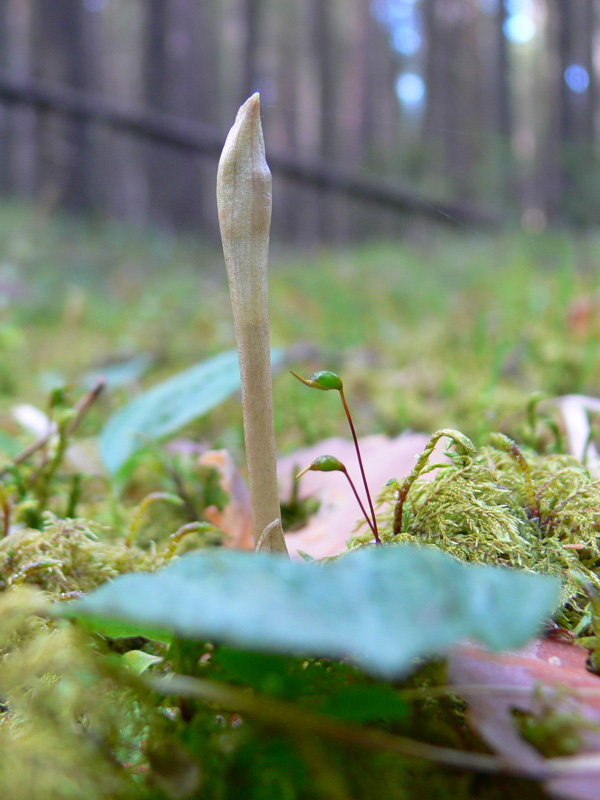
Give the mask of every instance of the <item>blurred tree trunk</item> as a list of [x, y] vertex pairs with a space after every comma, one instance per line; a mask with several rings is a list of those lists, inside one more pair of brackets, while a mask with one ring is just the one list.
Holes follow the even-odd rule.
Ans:
[[439, 32], [438, 11], [439, 0], [422, 0], [423, 19], [426, 42], [425, 81], [427, 89], [424, 123], [424, 135], [429, 144], [428, 156], [432, 165], [432, 172], [441, 172], [443, 168], [443, 153], [444, 145], [443, 134], [445, 123], [445, 109], [444, 92], [446, 91], [445, 80], [450, 54], [446, 52], [445, 47], [447, 43]]
[[[389, 42], [389, 32], [380, 25], [373, 14], [369, 0], [353, 0], [350, 21], [350, 38], [351, 44], [345, 76], [345, 100], [343, 112], [344, 154], [350, 165], [356, 169], [365, 168], [387, 178], [397, 169], [399, 105], [395, 89], [398, 70], [398, 63]], [[367, 209], [353, 202], [349, 207], [346, 235], [346, 239], [389, 232], [386, 227], [387, 219], [380, 209]]]
[[[106, 167], [106, 162], [112, 151], [107, 145], [106, 135], [99, 126], [89, 125], [84, 127], [85, 138], [83, 146], [83, 179], [85, 183], [86, 208], [95, 210], [106, 207], [110, 191], [109, 180], [109, 172]], [[85, 62], [84, 89], [102, 96], [106, 91], [103, 64], [103, 55], [106, 42], [104, 35], [104, 14], [100, 12], [91, 12], [87, 9], [83, 14], [82, 39], [82, 56]]]
[[571, 105], [572, 94], [565, 79], [565, 73], [571, 62], [572, 16], [572, 7], [563, 0], [557, 0], [558, 45], [559, 81], [559, 139], [562, 145], [572, 140], [574, 122]]
[[146, 15], [145, 66], [144, 73], [146, 82], [145, 87], [145, 99], [150, 107], [162, 110], [166, 107], [166, 92], [167, 36], [167, 0], [146, 0]]
[[374, 86], [370, 80], [370, 59], [372, 55], [369, 45], [372, 40], [372, 28], [376, 24], [371, 14], [370, 0], [353, 0], [350, 10], [351, 16], [351, 46], [347, 77], [346, 96], [344, 117], [345, 139], [345, 156], [357, 165], [364, 161], [369, 148], [369, 135], [372, 131], [368, 124], [372, 115], [371, 103]]
[[498, 0], [498, 6], [495, 17], [496, 47], [496, 74], [497, 78], [495, 89], [496, 111], [496, 127], [498, 132], [508, 145], [512, 134], [512, 118], [510, 92], [510, 71], [508, 45], [508, 41], [505, 31], [505, 25], [508, 19], [508, 10], [503, 0]]
[[595, 108], [597, 75], [594, 59], [594, 45], [598, 30], [598, 10], [595, 0], [584, 0], [582, 4], [580, 32], [581, 52], [582, 62], [588, 72], [589, 80], [589, 86], [586, 95], [586, 108], [583, 127], [586, 140], [593, 144], [595, 140], [595, 125], [594, 112]]
[[[83, 3], [75, 3], [70, 0], [37, 0], [33, 17], [34, 25], [34, 67], [36, 75], [47, 82], [62, 83], [77, 89], [85, 89], [91, 86], [90, 65], [87, 55], [89, 51], [85, 34], [85, 19], [86, 11]], [[82, 121], [65, 122], [52, 117], [48, 112], [41, 116], [38, 123], [39, 173], [39, 189], [43, 203], [52, 206], [59, 203], [71, 210], [83, 210], [89, 207], [88, 181], [89, 175], [89, 158], [88, 125]]]
[[[146, 106], [159, 111], [167, 111], [167, 43], [168, 39], [167, 18], [167, 0], [146, 0], [146, 26], [144, 46], [144, 98]], [[166, 169], [166, 158], [164, 152], [153, 143], [147, 146], [147, 206], [146, 213], [149, 220], [159, 225], [168, 225], [170, 214], [167, 189], [170, 178]]]
[[[224, 108], [223, 98], [224, 90], [221, 62], [221, 52], [224, 46], [221, 37], [222, 21], [220, 0], [195, 0], [195, 26], [191, 45], [192, 53], [192, 63], [189, 68], [195, 72], [189, 78], [192, 89], [191, 104], [199, 120], [220, 127]], [[197, 172], [190, 171], [190, 180], [198, 182], [196, 187], [190, 189], [197, 194], [194, 217], [191, 221], [195, 227], [200, 225], [202, 230], [219, 238], [219, 230], [216, 204], [214, 199], [217, 165], [216, 161], [199, 159]]]
[[263, 10], [261, 0], [243, 0], [242, 11], [242, 24], [245, 34], [245, 38], [243, 50], [241, 91], [240, 104], [244, 102], [250, 95], [259, 89], [260, 68], [259, 61], [260, 34]]
[[[320, 129], [319, 70], [314, 55], [313, 26], [313, 4], [304, 0], [297, 0], [293, 3], [295, 28], [291, 33], [296, 43], [296, 68], [289, 78], [294, 81], [294, 93], [293, 106], [296, 112], [288, 116], [288, 124], [295, 127], [293, 137], [298, 155], [308, 160], [320, 154]], [[319, 196], [314, 188], [298, 184], [294, 186], [288, 183], [294, 193], [293, 222], [295, 244], [302, 247], [313, 244], [318, 239], [320, 207]], [[282, 53], [284, 60], [286, 55]]]
[[[310, 32], [313, 46], [313, 56], [317, 73], [318, 97], [318, 115], [319, 146], [318, 153], [321, 157], [332, 159], [336, 157], [338, 112], [337, 95], [338, 91], [333, 17], [334, 5], [330, 0], [312, 0]], [[318, 203], [318, 234], [321, 239], [332, 239], [334, 235], [334, 214], [330, 194], [321, 192]]]
[[[23, 197], [33, 197], [36, 185], [36, 116], [34, 110], [26, 107], [12, 108], [8, 119], [9, 137], [9, 151], [6, 169], [9, 174], [9, 183], [12, 190]], [[6, 59], [8, 68], [14, 76], [24, 77], [30, 75], [32, 70], [32, 0], [5, 0], [5, 20], [7, 28], [6, 42], [7, 46]]]
[[[0, 192], [6, 192], [10, 187], [10, 173], [9, 166], [10, 162], [9, 145], [9, 116], [6, 108], [0, 105]], [[8, 56], [8, 10], [6, 4], [0, 2], [0, 67], [4, 70], [9, 69]]]
[[596, 28], [595, 19], [594, 0], [582, 0], [572, 9], [570, 55], [570, 62], [582, 66], [587, 74], [589, 83], [586, 90], [579, 92], [570, 91], [571, 110], [573, 121], [573, 129], [571, 133], [573, 140], [591, 145], [594, 139], [594, 109], [593, 104], [595, 75], [593, 53], [593, 45]]
[[[104, 38], [102, 52], [102, 61], [104, 90], [108, 97], [122, 104], [139, 106], [143, 105], [143, 44], [145, 31], [146, 9], [139, 4], [119, 4], [108, 2], [102, 13]], [[147, 200], [146, 145], [135, 138], [105, 130], [101, 132], [103, 153], [106, 159], [104, 165], [104, 195], [109, 213], [118, 219], [134, 225], [140, 225], [146, 222]]]
[[441, 151], [442, 170], [449, 180], [452, 192], [457, 198], [470, 199], [474, 196], [476, 188], [474, 184], [479, 158], [480, 141], [477, 135], [482, 129], [482, 97], [480, 77], [482, 68], [477, 39], [479, 10], [476, 0], [425, 0], [423, 8], [427, 40], [426, 73], [428, 95], [425, 122], [428, 133], [434, 143], [434, 150]]
[[[217, 40], [215, 5], [210, 2], [199, 3], [195, 0], [148, 0], [146, 8], [145, 65], [144, 73], [146, 102], [149, 107], [169, 114], [206, 121], [216, 121], [218, 88], [215, 46]], [[147, 152], [148, 216], [152, 222], [170, 229], [200, 226], [203, 216], [203, 171], [199, 159], [188, 154], [169, 151], [156, 145], [148, 145]]]
[[594, 1], [582, 0], [576, 4], [555, 0], [550, 9], [550, 35], [554, 45], [555, 86], [558, 100], [555, 119], [550, 129], [554, 134], [554, 141], [549, 143], [547, 151], [551, 156], [550, 167], [554, 177], [546, 182], [546, 206], [550, 220], [580, 224], [590, 219], [591, 206], [599, 201], [591, 180], [598, 168], [594, 147], [594, 83], [593, 42], [596, 31]]
[[195, 26], [192, 32], [191, 48], [193, 55], [192, 63], [196, 73], [189, 76], [192, 89], [192, 102], [199, 118], [204, 122], [219, 125], [222, 117], [222, 104], [223, 84], [219, 60], [221, 47], [220, 32], [222, 25], [220, 10], [220, 0], [194, 0], [194, 16]]
[[[301, 150], [299, 123], [299, 83], [301, 79], [299, 38], [298, 33], [301, 22], [296, 4], [286, 3], [280, 10], [276, 35], [277, 47], [277, 63], [275, 80], [277, 104], [276, 114], [268, 131], [273, 147], [279, 151], [299, 154]], [[291, 181], [284, 181], [274, 186], [274, 192], [278, 190], [280, 202], [273, 207], [273, 233], [290, 242], [302, 237], [301, 229], [303, 216], [299, 211], [302, 201], [302, 190]]]
[[398, 75], [398, 65], [389, 43], [388, 35], [372, 18], [368, 27], [367, 86], [364, 98], [363, 119], [363, 133], [365, 141], [365, 150], [376, 169], [384, 170], [390, 167], [395, 168], [397, 164], [399, 104], [395, 86]]
[[329, 0], [313, 0], [312, 11], [312, 33], [314, 45], [314, 55], [318, 73], [319, 95], [319, 129], [320, 155], [330, 158], [334, 156], [337, 139], [337, 104], [336, 100], [337, 92], [336, 57], [334, 35], [333, 3]]
[[493, 98], [495, 110], [495, 132], [498, 138], [498, 167], [501, 201], [502, 205], [506, 206], [514, 195], [514, 179], [512, 167], [513, 162], [512, 153], [512, 140], [513, 124], [511, 102], [509, 50], [508, 41], [505, 31], [505, 26], [509, 16], [508, 10], [504, 0], [499, 0], [494, 22], [496, 60], [495, 67], [495, 80], [493, 86]]

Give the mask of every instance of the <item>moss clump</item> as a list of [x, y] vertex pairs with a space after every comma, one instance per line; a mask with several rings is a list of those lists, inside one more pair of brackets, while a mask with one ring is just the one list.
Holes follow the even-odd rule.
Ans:
[[[565, 620], [571, 628], [579, 624], [590, 600], [581, 589], [581, 578], [600, 589], [600, 485], [576, 458], [565, 455], [541, 455], [522, 449], [505, 436], [493, 435], [491, 443], [478, 449], [459, 432], [445, 431], [436, 433], [405, 482], [390, 481], [379, 498], [382, 536], [385, 542], [415, 542], [439, 547], [462, 560], [511, 566], [560, 575], [564, 580]], [[453, 449], [446, 453], [450, 461], [428, 465], [428, 459], [436, 442], [445, 434], [453, 440]], [[360, 545], [370, 538], [370, 532], [354, 538], [350, 546]]]
[[154, 547], [144, 550], [123, 540], [110, 542], [100, 539], [92, 522], [80, 519], [59, 519], [47, 513], [43, 530], [25, 529], [15, 532], [0, 541], [0, 591], [21, 584], [35, 585], [57, 599], [69, 599], [78, 594], [90, 591], [106, 581], [120, 574], [138, 570], [154, 570], [164, 561]]
[[46, 600], [40, 592], [22, 587], [2, 594], [0, 598], [0, 746], [2, 753], [0, 768], [0, 796], [20, 800], [42, 797], [46, 800], [75, 800], [81, 798], [135, 798], [141, 796], [134, 774], [144, 762], [141, 744], [156, 711], [144, 699], [143, 692], [130, 686], [108, 658], [101, 658], [89, 637], [69, 624], [52, 624], [37, 615]]

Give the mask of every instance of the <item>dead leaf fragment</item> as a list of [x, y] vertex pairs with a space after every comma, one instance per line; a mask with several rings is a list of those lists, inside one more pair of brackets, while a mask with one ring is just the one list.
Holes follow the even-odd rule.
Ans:
[[215, 506], [210, 506], [205, 509], [205, 516], [207, 520], [222, 530], [228, 537], [226, 543], [227, 547], [253, 550], [254, 546], [252, 531], [251, 507], [249, 490], [242, 476], [238, 470], [231, 456], [227, 450], [212, 450], [204, 452], [199, 459], [199, 464], [216, 468], [221, 477], [221, 486], [229, 496], [229, 504], [221, 511]]
[[[291, 557], [300, 561], [299, 550], [317, 559], [337, 554], [346, 549], [346, 542], [350, 539], [362, 517], [351, 489], [344, 475], [336, 472], [324, 473], [307, 472], [299, 483], [299, 500], [315, 497], [319, 504], [319, 509], [305, 527], [296, 532], [284, 534]], [[227, 547], [253, 549], [250, 497], [246, 483], [226, 450], [205, 451], [198, 463], [215, 467], [220, 472], [222, 488], [229, 494], [230, 502], [223, 512], [211, 506], [205, 510], [205, 517], [228, 535]], [[373, 498], [377, 496], [390, 477], [401, 479], [411, 471], [418, 456], [429, 441], [429, 437], [423, 434], [406, 433], [392, 439], [380, 434], [359, 439], [365, 471]], [[345, 464], [355, 481], [359, 493], [365, 498], [352, 440], [339, 437], [324, 440], [310, 447], [298, 450], [278, 460], [278, 481], [280, 497], [283, 502], [291, 495], [294, 474], [322, 454], [333, 455]], [[443, 451], [443, 441], [440, 445], [440, 456]]]
[[[509, 766], [519, 768], [533, 775], [545, 775], [544, 788], [554, 797], [566, 800], [600, 800], [600, 733], [595, 730], [600, 724], [600, 678], [585, 670], [587, 651], [582, 647], [545, 639], [537, 639], [521, 650], [508, 653], [495, 654], [474, 646], [455, 647], [448, 660], [448, 680], [469, 703], [468, 720], [492, 750], [504, 758]], [[521, 736], [513, 715], [514, 709], [535, 715], [540, 713], [540, 706], [549, 704], [558, 712], [568, 714], [571, 720], [582, 719], [578, 734], [580, 749], [576, 755], [547, 759]]]
[[[314, 497], [320, 502], [319, 510], [301, 530], [285, 535], [291, 558], [299, 558], [298, 551], [304, 551], [317, 560], [343, 551], [362, 517], [346, 477], [340, 472], [321, 473], [309, 471], [301, 478], [299, 488], [299, 499]], [[423, 434], [405, 433], [393, 439], [380, 435], [372, 435], [359, 439], [365, 471], [373, 499], [377, 496], [387, 481], [392, 478], [402, 479], [414, 466], [416, 458], [427, 444], [429, 437]], [[278, 462], [278, 480], [281, 500], [291, 497], [293, 475], [320, 455], [332, 455], [346, 465], [366, 506], [365, 497], [356, 460], [356, 454], [352, 441], [341, 438], [330, 438], [281, 458]]]

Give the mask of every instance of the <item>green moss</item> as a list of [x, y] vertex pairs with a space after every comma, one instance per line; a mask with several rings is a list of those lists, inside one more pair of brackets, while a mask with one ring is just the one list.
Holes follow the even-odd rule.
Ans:
[[141, 796], [131, 770], [124, 769], [118, 757], [140, 759], [140, 743], [151, 717], [148, 705], [143, 711], [135, 692], [125, 684], [90, 645], [90, 640], [71, 625], [53, 625], [37, 615], [44, 604], [44, 595], [21, 588], [3, 594], [0, 598], [0, 693], [3, 702], [0, 718], [0, 747], [3, 751], [0, 766], [0, 796], [23, 800], [39, 797], [49, 800], [79, 800], [85, 798], [133, 798]]
[[60, 520], [48, 514], [43, 530], [25, 529], [15, 532], [0, 541], [0, 590], [24, 584], [37, 586], [55, 599], [67, 599], [92, 590], [104, 582], [120, 574], [137, 570], [152, 570], [161, 564], [163, 559], [154, 548], [143, 550], [134, 545], [129, 545], [123, 540], [112, 543], [100, 538], [97, 526], [85, 520]]
[[[596, 588], [600, 587], [600, 481], [594, 480], [578, 460], [566, 455], [538, 455], [530, 450], [523, 450], [505, 436], [491, 437], [493, 442], [477, 450], [463, 435], [451, 430], [436, 433], [405, 482], [390, 481], [379, 498], [382, 536], [386, 542], [416, 542], [441, 548], [462, 560], [500, 564], [560, 575], [564, 580], [565, 617], [574, 628], [588, 607], [589, 598], [581, 588], [582, 578]], [[443, 434], [452, 438], [454, 449], [445, 463], [429, 465], [428, 460], [435, 443]], [[354, 547], [368, 540], [370, 532], [353, 539]]]

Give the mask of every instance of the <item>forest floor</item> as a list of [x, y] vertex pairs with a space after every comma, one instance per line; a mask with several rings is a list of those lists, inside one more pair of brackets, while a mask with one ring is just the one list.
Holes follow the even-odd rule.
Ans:
[[[285, 348], [298, 347], [289, 355], [298, 371], [307, 374], [312, 367], [339, 370], [354, 400], [358, 427], [363, 431], [393, 434], [406, 429], [428, 432], [441, 427], [457, 427], [478, 442], [491, 430], [513, 431], [533, 392], [554, 396], [571, 392], [600, 395], [600, 236], [557, 232], [528, 236], [517, 232], [490, 237], [433, 232], [424, 242], [372, 242], [352, 248], [297, 252], [272, 248], [270, 297], [272, 345]], [[117, 224], [41, 218], [29, 208], [0, 205], [0, 341], [4, 355], [0, 364], [0, 413], [6, 415], [15, 401], [43, 404], [49, 389], [59, 385], [84, 387], [110, 366], [119, 372], [107, 403], [114, 408], [134, 392], [207, 357], [235, 346], [225, 272], [220, 250], [189, 237], [173, 237], [150, 231], [131, 231]], [[275, 376], [275, 406], [278, 446], [282, 452], [344, 430], [344, 423], [285, 373]], [[236, 400], [194, 424], [194, 434], [239, 451], [241, 422]]]
[[[433, 231], [428, 237], [304, 251], [272, 247], [270, 296], [272, 344], [286, 352], [285, 366], [274, 375], [275, 426], [279, 451], [284, 455], [335, 435], [347, 436], [346, 421], [331, 393], [318, 398], [290, 376], [287, 366], [305, 376], [324, 368], [341, 374], [359, 435], [457, 429], [470, 438], [481, 453], [469, 463], [492, 500], [501, 492], [499, 507], [510, 525], [517, 517], [523, 536], [540, 533], [522, 470], [498, 444], [482, 450], [495, 430], [522, 441], [535, 401], [578, 392], [600, 398], [600, 236], [557, 232], [528, 235], [516, 232], [484, 237]], [[155, 569], [171, 557], [168, 535], [189, 520], [189, 508], [168, 506], [167, 491], [184, 499], [192, 483], [199, 503], [219, 505], [219, 488], [195, 464], [177, 476], [160, 446], [152, 446], [112, 481], [99, 463], [96, 439], [111, 414], [144, 390], [186, 368], [235, 347], [225, 270], [220, 249], [192, 238], [126, 228], [115, 223], [45, 217], [28, 207], [4, 204], [0, 208], [0, 450], [5, 465], [32, 440], [42, 412], [59, 417], [103, 375], [109, 385], [79, 426], [70, 469], [61, 474], [51, 448], [40, 448], [31, 462], [13, 465], [6, 493], [0, 480], [4, 533], [0, 590], [33, 583], [53, 599], [70, 599], [125, 571]], [[19, 800], [33, 797], [31, 764], [44, 763], [47, 800], [190, 797], [257, 798], [467, 797], [540, 796], [537, 784], [447, 768], [369, 748], [357, 756], [338, 727], [336, 745], [315, 744], [313, 702], [338, 689], [345, 710], [330, 710], [336, 719], [364, 722], [352, 697], [372, 697], [387, 709], [389, 687], [344, 664], [207, 648], [202, 654], [208, 677], [294, 703], [307, 736], [296, 732], [293, 712], [285, 739], [264, 737], [259, 711], [257, 740], [235, 714], [217, 717], [211, 704], [184, 700], [176, 710], [117, 676], [116, 665], [67, 626], [31, 622], [32, 600], [19, 589], [0, 593], [0, 746], [17, 768], [11, 773], [0, 768], [0, 792]], [[446, 694], [444, 670], [436, 661], [394, 687], [393, 717], [376, 717], [387, 732], [458, 750], [486, 749], [464, 723], [464, 702]], [[542, 550], [548, 572], [567, 572], [562, 563], [580, 557], [596, 569], [597, 547], [582, 549], [577, 538], [586, 524], [595, 536], [600, 503], [593, 485], [581, 465], [530, 457], [540, 494], [555, 479], [546, 464], [584, 485], [576, 535], [571, 521], [552, 517], [561, 538], [554, 551]], [[240, 399], [234, 395], [177, 433], [180, 447], [226, 448], [239, 468], [244, 466]], [[144, 641], [124, 648], [136, 654], [139, 673], [161, 662], [196, 669], [200, 662], [175, 638], [176, 653]], [[567, 755], [573, 740], [558, 733], [548, 748], [546, 728], [540, 753]], [[575, 626], [581, 616], [581, 596], [572, 591], [564, 624]], [[413, 514], [437, 508], [423, 487], [415, 495]], [[466, 477], [460, 437], [450, 490]], [[500, 562], [523, 565], [522, 554], [502, 549]], [[561, 453], [558, 440], [541, 444], [553, 456]], [[71, 765], [77, 763], [78, 786], [69, 784]], [[200, 774], [191, 750], [205, 758]], [[593, 632], [589, 613], [579, 631]]]

